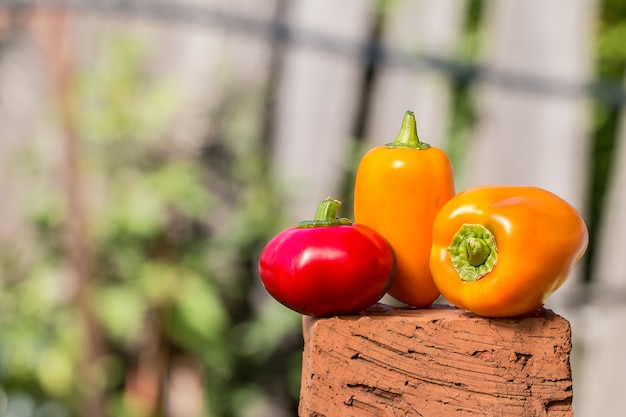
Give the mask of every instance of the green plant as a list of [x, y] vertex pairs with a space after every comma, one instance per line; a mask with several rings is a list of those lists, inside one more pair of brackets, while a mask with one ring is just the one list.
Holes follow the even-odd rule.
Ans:
[[[112, 36], [94, 65], [77, 69], [77, 76], [71, 80], [68, 101], [58, 101], [68, 109], [77, 140], [76, 173], [84, 219], [85, 253], [89, 262], [85, 276], [78, 278], [64, 238], [75, 213], [67, 194], [53, 176], [45, 176], [48, 154], [29, 151], [25, 156], [25, 171], [44, 192], [34, 194], [25, 207], [38, 243], [27, 264], [14, 257], [4, 265], [0, 291], [0, 333], [4, 338], [0, 350], [0, 385], [9, 398], [17, 392], [26, 393], [37, 405], [56, 401], [68, 415], [80, 415], [80, 399], [87, 377], [110, 416], [163, 416], [170, 376], [179, 362], [198, 375], [205, 416], [237, 416], [272, 397], [282, 397], [283, 405], [296, 406], [300, 349], [299, 316], [257, 295], [256, 259], [261, 245], [283, 225], [276, 222], [278, 210], [267, 171], [253, 112], [262, 108], [262, 89], [255, 95], [226, 90], [221, 116], [211, 121], [220, 133], [204, 149], [219, 148], [227, 157], [213, 164], [211, 152], [181, 153], [168, 145], [168, 125], [178, 106], [179, 88], [174, 81], [154, 76], [146, 65], [151, 47], [125, 34]], [[80, 358], [87, 339], [97, 355], [87, 370]], [[77, 293], [77, 279], [86, 279], [85, 305]]]

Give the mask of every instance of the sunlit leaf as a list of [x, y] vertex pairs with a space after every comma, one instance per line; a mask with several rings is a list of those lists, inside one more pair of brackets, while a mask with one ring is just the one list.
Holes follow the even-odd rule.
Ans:
[[201, 338], [207, 340], [215, 340], [223, 336], [224, 330], [228, 323], [228, 319], [222, 302], [215, 289], [209, 284], [207, 280], [197, 276], [190, 276], [185, 281], [184, 285], [179, 289], [175, 306], [176, 317], [180, 320], [173, 325], [181, 325], [194, 332]]
[[170, 204], [191, 218], [201, 218], [209, 215], [209, 210], [213, 201], [209, 192], [205, 186], [201, 181], [201, 176], [198, 167], [183, 161], [166, 163], [149, 177], [156, 191]]
[[99, 288], [93, 293], [94, 308], [101, 322], [112, 336], [122, 341], [125, 341], [135, 337], [142, 327], [147, 306], [146, 301], [142, 294], [133, 286], [129, 285], [123, 285], [117, 286], [112, 285]]
[[74, 384], [74, 361], [68, 356], [68, 352], [52, 347], [43, 352], [36, 364], [36, 372], [41, 385], [47, 393], [53, 397], [65, 397], [71, 394]]
[[240, 343], [236, 346], [243, 354], [256, 357], [258, 361], [263, 361], [284, 341], [287, 336], [300, 332], [301, 320], [302, 316], [288, 309], [272, 299], [268, 297], [262, 305], [260, 310], [256, 316], [251, 320], [241, 325], [242, 327], [239, 332]]
[[185, 276], [185, 272], [176, 266], [165, 262], [145, 262], [142, 267], [138, 279], [138, 284], [141, 290], [148, 300], [153, 304], [170, 304], [173, 300], [177, 298], [179, 290], [184, 283]]

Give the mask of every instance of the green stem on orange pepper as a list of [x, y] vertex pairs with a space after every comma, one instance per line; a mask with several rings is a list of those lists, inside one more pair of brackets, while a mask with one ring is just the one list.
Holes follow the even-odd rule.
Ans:
[[400, 130], [394, 141], [386, 144], [387, 147], [399, 147], [404, 148], [427, 149], [431, 146], [427, 143], [421, 142], [417, 133], [416, 119], [412, 111], [406, 111], [403, 118]]
[[459, 274], [460, 279], [464, 281], [474, 281], [478, 279], [492, 271], [497, 262], [498, 256], [496, 244], [493, 234], [488, 229], [481, 225], [477, 224], [464, 224], [454, 236], [452, 242], [448, 248], [451, 258], [452, 264]]

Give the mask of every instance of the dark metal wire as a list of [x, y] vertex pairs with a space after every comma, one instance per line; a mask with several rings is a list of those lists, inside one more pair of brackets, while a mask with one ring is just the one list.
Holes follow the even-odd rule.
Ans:
[[7, 9], [17, 11], [41, 6], [70, 9], [83, 12], [120, 15], [125, 18], [144, 18], [172, 23], [216, 28], [233, 31], [245, 36], [264, 37], [289, 45], [295, 45], [307, 47], [320, 51], [362, 61], [370, 65], [399, 67], [418, 72], [435, 71], [443, 74], [454, 82], [462, 84], [481, 83], [507, 89], [545, 95], [569, 98], [590, 98], [603, 105], [616, 108], [626, 105], [626, 92], [619, 80], [601, 79], [577, 82], [554, 79], [527, 74], [494, 69], [487, 66], [429, 54], [408, 54], [385, 46], [378, 42], [358, 43], [346, 41], [321, 33], [293, 27], [279, 20], [265, 20], [220, 9], [160, 0], [0, 0], [0, 9]]

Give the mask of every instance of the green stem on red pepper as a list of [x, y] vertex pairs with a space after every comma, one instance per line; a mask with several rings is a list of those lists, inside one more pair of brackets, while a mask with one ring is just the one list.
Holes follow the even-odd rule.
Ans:
[[416, 149], [426, 149], [430, 148], [429, 143], [421, 142], [417, 133], [416, 120], [413, 111], [406, 111], [404, 115], [400, 130], [394, 141], [386, 144], [387, 147], [413, 148]]
[[341, 205], [341, 201], [332, 199], [331, 197], [328, 197], [319, 204], [314, 217], [313, 220], [308, 220], [300, 222], [297, 226], [297, 228], [303, 228], [324, 227], [346, 225], [351, 225], [353, 224], [352, 220], [345, 218], [337, 218], [336, 215]]

